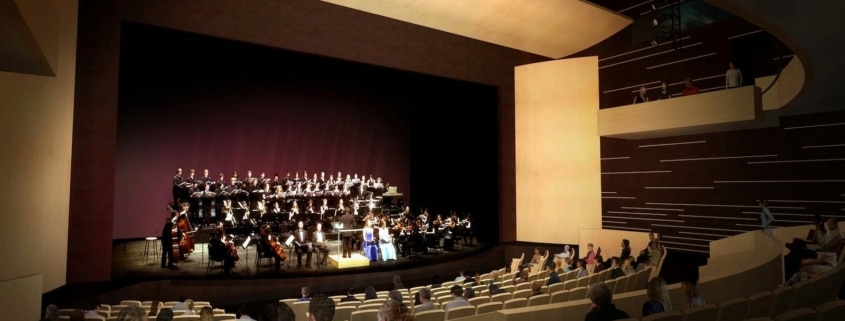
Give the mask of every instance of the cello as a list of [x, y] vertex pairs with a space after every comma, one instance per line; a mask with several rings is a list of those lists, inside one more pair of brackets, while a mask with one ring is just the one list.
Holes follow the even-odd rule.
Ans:
[[276, 240], [276, 238], [270, 234], [270, 228], [269, 224], [260, 229], [260, 234], [265, 237], [267, 237], [268, 245], [276, 254], [282, 261], [286, 260], [286, 256], [282, 247]]
[[218, 226], [216, 226], [214, 232], [221, 241], [224, 246], [226, 250], [229, 254], [233, 261], [238, 261], [239, 258], [236, 247], [232, 241], [225, 235], [225, 230], [222, 222], [220, 222]]
[[[186, 213], [185, 215], [179, 214], [175, 226], [177, 226], [181, 235], [181, 239], [179, 243], [180, 251], [185, 257], [194, 251], [195, 247], [193, 239], [193, 234], [194, 232]], [[187, 203], [183, 203], [183, 210], [186, 212], [188, 207]]]

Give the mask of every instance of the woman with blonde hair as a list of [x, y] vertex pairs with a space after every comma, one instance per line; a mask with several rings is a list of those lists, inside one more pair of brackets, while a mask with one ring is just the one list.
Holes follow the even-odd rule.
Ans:
[[642, 316], [644, 317], [652, 314], [669, 311], [673, 310], [670, 297], [669, 296], [665, 280], [659, 277], [655, 277], [650, 280], [647, 285], [647, 295], [649, 300], [644, 303], [642, 309]]
[[193, 300], [191, 299], [186, 299], [184, 302], [185, 309], [183, 315], [194, 315], [196, 314], [195, 309], [195, 304]]
[[391, 300], [387, 300], [381, 307], [378, 311], [377, 316], [377, 321], [414, 321], [414, 316], [410, 312], [407, 306], [403, 302], [399, 301]]

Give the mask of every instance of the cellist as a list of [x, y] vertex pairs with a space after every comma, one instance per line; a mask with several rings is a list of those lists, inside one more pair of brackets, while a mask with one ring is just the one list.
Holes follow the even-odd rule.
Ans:
[[265, 224], [259, 228], [260, 237], [258, 239], [259, 244], [265, 257], [274, 257], [274, 268], [277, 273], [281, 268], [281, 262], [285, 260], [286, 257], [282, 247], [277, 241], [276, 237], [271, 234], [271, 228], [269, 224]]

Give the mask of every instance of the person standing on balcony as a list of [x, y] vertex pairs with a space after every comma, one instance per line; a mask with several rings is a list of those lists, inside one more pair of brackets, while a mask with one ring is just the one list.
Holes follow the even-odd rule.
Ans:
[[742, 74], [740, 69], [736, 68], [732, 62], [729, 62], [729, 68], [726, 72], [725, 77], [725, 88], [727, 89], [734, 88], [742, 86]]

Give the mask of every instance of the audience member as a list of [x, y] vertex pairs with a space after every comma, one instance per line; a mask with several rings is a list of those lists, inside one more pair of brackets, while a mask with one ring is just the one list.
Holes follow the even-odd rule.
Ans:
[[465, 289], [463, 297], [467, 300], [471, 299], [475, 297], [475, 290], [472, 288], [469, 288]]
[[354, 297], [354, 290], [353, 288], [349, 288], [347, 291], [347, 293], [346, 297], [342, 298], [340, 301], [340, 302], [359, 301], [359, 302], [361, 301]]
[[725, 88], [727, 89], [734, 88], [742, 86], [743, 81], [742, 74], [740, 69], [736, 68], [733, 62], [729, 62], [729, 68], [725, 74]]
[[647, 285], [647, 295], [649, 300], [644, 303], [642, 309], [642, 317], [661, 312], [672, 311], [671, 299], [668, 294], [667, 286], [665, 280], [659, 277], [655, 277], [650, 280]]
[[[99, 319], [104, 321], [107, 319], [98, 313], [100, 308], [100, 303], [98, 299], [93, 298], [88, 301], [85, 312], [84, 318], [89, 319]], [[163, 305], [159, 304], [159, 307], [163, 307]]]
[[213, 309], [209, 306], [204, 306], [206, 307], [201, 308], [199, 315], [200, 316], [199, 320], [202, 321], [214, 321], [213, 313]]
[[599, 282], [590, 286], [587, 295], [592, 304], [585, 318], [585, 321], [605, 321], [629, 318], [629, 315], [623, 311], [616, 308], [614, 304], [612, 304], [612, 292], [604, 282]]
[[177, 301], [178, 301], [174, 306], [173, 304], [172, 310], [175, 311], [185, 310], [186, 308], [185, 300], [186, 302], [187, 298], [184, 296], [180, 296]]
[[649, 99], [646, 95], [646, 90], [645, 86], [641, 86], [634, 96], [632, 105], [633, 104], [643, 103], [649, 101]]
[[150, 306], [151, 308], [148, 314], [148, 316], [155, 316], [157, 315], [159, 310], [163, 308], [163, 302], [159, 300], [153, 300]]
[[298, 302], [309, 301], [310, 299], [309, 294], [310, 296], [310, 291], [308, 287], [302, 287], [301, 290], [301, 297], [297, 300]]
[[807, 259], [813, 259], [817, 257], [816, 252], [808, 249], [807, 244], [804, 240], [795, 238], [790, 246], [790, 252], [784, 256], [784, 268], [785, 282], [790, 280], [794, 275], [800, 271], [803, 261]]
[[523, 265], [523, 268], [530, 268], [542, 264], [543, 257], [542, 256], [539, 249], [535, 247], [531, 260], [527, 263]]
[[657, 95], [656, 99], [659, 100], [669, 99], [671, 96], [668, 92], [667, 86], [665, 82], [661, 82], [661, 86], [660, 84], [661, 89], [660, 93]]
[[837, 218], [831, 217], [827, 221], [827, 227], [826, 231], [817, 237], [819, 246], [820, 246], [819, 251], [824, 252], [835, 252], [838, 243], [842, 240], [842, 236], [838, 226]]
[[623, 260], [622, 259], [622, 264], [620, 268], [625, 274], [626, 275], [632, 275], [636, 273], [636, 269], [634, 267], [633, 261], [633, 257], [629, 256], [629, 257]]
[[279, 304], [276, 310], [277, 317], [276, 321], [295, 321], [296, 319], [294, 311], [293, 312], [292, 307], [286, 304]]
[[528, 298], [538, 295], [546, 294], [542, 292], [543, 281], [541, 280], [536, 280], [538, 281], [534, 281], [531, 285], [532, 293]]
[[138, 306], [128, 306], [123, 308], [122, 308], [118, 315], [116, 319], [118, 321], [147, 321], [146, 311], [142, 308]]
[[598, 253], [599, 255], [601, 250], [599, 247], [598, 252], [593, 250], [593, 245], [592, 243], [588, 243], [588, 251], [584, 259], [586, 262], [586, 264], [595, 264], [595, 258]]
[[396, 290], [392, 290], [388, 292], [388, 298], [391, 300], [402, 302], [404, 298], [403, 299], [403, 295], [400, 291]]
[[[564, 269], [563, 271], [564, 273], [569, 272], [573, 270], [573, 264], [574, 262], [572, 258], [565, 258], [564, 261]], [[594, 261], [594, 258], [593, 259]]]
[[761, 208], [761, 229], [765, 234], [772, 235], [772, 227], [771, 225], [774, 219], [774, 218], [768, 206], [768, 201], [762, 198], [757, 200], [758, 203]]
[[[607, 269], [607, 262], [603, 259], [602, 255], [596, 255], [596, 263], [595, 263], [593, 268], [592, 273], [598, 273]], [[588, 269], [589, 271], [589, 266]]]
[[691, 279], [692, 280], [682, 281], [681, 286], [686, 299], [685, 305], [682, 311], [685, 311], [691, 308], [705, 304], [704, 300], [699, 294], [697, 290], [697, 280]]
[[376, 299], [377, 298], [377, 294], [375, 289], [373, 286], [369, 286], [365, 288], [365, 296], [364, 300]]
[[686, 78], [685, 83], [685, 87], [682, 91], [682, 95], [685, 96], [693, 95], [699, 93], [699, 88], [693, 85], [692, 80], [691, 78]]
[[573, 257], [572, 256], [572, 252], [570, 247], [567, 243], [567, 245], [564, 245], [564, 250], [560, 253], [555, 254], [554, 257], [553, 261], [555, 265], [554, 269], [559, 270], [563, 269], [563, 264], [564, 266], [565, 259]]
[[496, 294], [504, 293], [505, 291], [500, 289], [498, 285], [492, 284], [488, 287], [488, 289], [489, 295], [492, 296]]
[[801, 260], [799, 271], [793, 275], [787, 282], [787, 284], [792, 285], [798, 282], [807, 280], [813, 275], [826, 272], [832, 270], [837, 262], [837, 257], [835, 252], [825, 252], [820, 249], [816, 253], [815, 258]]
[[463, 288], [459, 285], [454, 285], [450, 291], [453, 296], [453, 300], [449, 301], [444, 305], [443, 309], [447, 311], [453, 308], [463, 306], [470, 306], [469, 302], [463, 298]]
[[394, 275], [393, 278], [393, 282], [394, 288], [392, 289], [397, 290], [404, 289], [406, 288], [404, 284], [403, 284], [400, 276], [398, 275]]
[[427, 288], [422, 288], [417, 292], [419, 295], [419, 299], [421, 303], [415, 309], [417, 313], [424, 311], [434, 310], [438, 308], [431, 301], [431, 290]]
[[184, 302], [184, 313], [181, 315], [196, 315], [195, 308], [195, 304], [193, 300], [191, 299], [186, 299]]
[[[240, 318], [237, 320], [250, 321], [257, 321], [251, 317], [249, 313], [246, 305], [241, 305], [239, 306], [239, 310]], [[285, 304], [280, 304], [283, 305], [287, 305]]]
[[333, 300], [328, 297], [324, 294], [318, 294], [313, 296], [310, 302], [309, 307], [309, 321], [332, 321], [335, 311], [335, 305]]
[[[259, 317], [259, 321], [278, 321], [278, 304], [271, 304], [269, 303], [264, 306]], [[203, 310], [206, 308], [204, 306]], [[202, 315], [202, 309], [201, 312]], [[287, 304], [282, 304], [285, 305]]]
[[174, 316], [173, 310], [169, 308], [164, 308], [162, 309], [161, 309], [156, 317], [156, 321], [172, 321], [172, 320]]
[[631, 254], [630, 241], [627, 239], [622, 239], [621, 246], [622, 247], [620, 256], [620, 260], [624, 260], [628, 258]]
[[466, 279], [465, 272], [466, 271], [461, 270], [460, 269], [459, 274], [454, 280], [456, 282], [462, 282]]
[[72, 310], [69, 314], [69, 320], [72, 321], [85, 321], [85, 314], [82, 310], [78, 309], [74, 309], [76, 310]]
[[403, 302], [399, 301], [387, 300], [379, 309], [377, 315], [377, 321], [413, 321], [414, 319], [411, 313], [407, 307]]
[[576, 278], [586, 277], [590, 275], [587, 269], [587, 265], [586, 260], [582, 259], [580, 259], [576, 261], [576, 272]]
[[59, 310], [58, 306], [54, 304], [49, 304], [45, 309], [44, 319], [41, 320], [44, 321], [55, 321], [59, 320]]
[[529, 277], [529, 274], [528, 269], [522, 269], [519, 273], [517, 277], [511, 283], [515, 286], [519, 284], [527, 281]]
[[610, 273], [609, 277], [610, 279], [614, 279], [622, 277], [626, 275], [624, 271], [619, 263], [619, 258], [617, 257], [612, 257], [610, 261], [611, 261]]
[[557, 272], [553, 270], [554, 271], [550, 271], [549, 275], [549, 279], [547, 285], [553, 285], [551, 284], [561, 283], [562, 281], [560, 277]]

